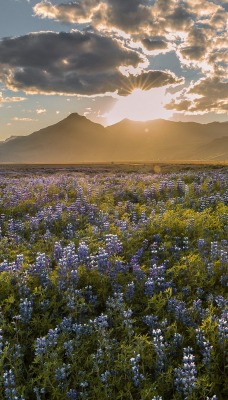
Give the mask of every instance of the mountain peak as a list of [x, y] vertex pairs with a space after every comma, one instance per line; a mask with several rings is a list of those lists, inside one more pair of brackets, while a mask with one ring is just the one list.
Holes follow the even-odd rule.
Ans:
[[87, 120], [87, 119], [86, 117], [81, 115], [76, 112], [74, 112], [70, 114], [65, 118], [68, 120]]

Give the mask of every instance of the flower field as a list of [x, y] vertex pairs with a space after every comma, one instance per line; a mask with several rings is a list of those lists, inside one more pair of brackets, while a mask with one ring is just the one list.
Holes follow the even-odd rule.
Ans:
[[0, 399], [7, 400], [81, 399], [96, 400], [169, 400], [174, 399], [217, 400], [228, 399], [228, 347], [227, 269], [228, 263], [228, 170], [222, 167], [156, 174], [144, 172], [78, 171], [0, 172]]

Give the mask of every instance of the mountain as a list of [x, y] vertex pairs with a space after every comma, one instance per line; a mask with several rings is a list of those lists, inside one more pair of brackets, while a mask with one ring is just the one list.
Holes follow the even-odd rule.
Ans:
[[220, 123], [201, 124], [190, 122], [177, 122], [162, 120], [156, 120], [144, 122], [134, 122], [126, 119], [114, 125], [105, 128], [101, 125], [93, 122], [76, 113], [74, 113], [58, 123], [33, 133], [27, 136], [13, 137], [0, 144], [0, 162], [39, 163], [109, 162], [118, 161], [149, 161], [154, 160], [158, 161], [179, 160], [223, 160], [228, 159], [228, 122]]
[[198, 151], [197, 156], [203, 159], [214, 161], [218, 160], [219, 161], [224, 160], [228, 160], [228, 136], [222, 136], [222, 137], [215, 139], [204, 146], [198, 149]]
[[[146, 161], [153, 160], [184, 160], [190, 159], [194, 160], [199, 159], [202, 146], [207, 145], [213, 140], [226, 135], [228, 136], [228, 123], [222, 123], [200, 124], [192, 122], [177, 122], [162, 120], [156, 120], [144, 122], [136, 122], [124, 120], [108, 128], [111, 136], [117, 142], [112, 145], [114, 157], [125, 158], [126, 149], [128, 149], [129, 159]], [[117, 145], [121, 141], [121, 148]], [[195, 157], [198, 153], [198, 158]]]
[[53, 125], [33, 133], [27, 136], [17, 137], [14, 139], [0, 144], [0, 162], [11, 162], [34, 163], [44, 162], [51, 163], [61, 163], [84, 162], [88, 160], [98, 161], [104, 157], [106, 149], [103, 145], [106, 136], [105, 129], [102, 125], [96, 124], [82, 116], [78, 115], [77, 113], [73, 113], [63, 120]]

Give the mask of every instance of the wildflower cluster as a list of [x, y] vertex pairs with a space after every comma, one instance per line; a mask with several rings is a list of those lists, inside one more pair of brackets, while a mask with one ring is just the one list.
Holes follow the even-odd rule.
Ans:
[[184, 400], [222, 400], [226, 398], [226, 387], [228, 324], [227, 276], [228, 256], [228, 184], [226, 168], [185, 169], [160, 175], [150, 172], [106, 172], [79, 167], [79, 171], [68, 171], [53, 169], [40, 171], [0, 170], [0, 375], [0, 397], [4, 400], [44, 400], [48, 399], [93, 400], [103, 399]]

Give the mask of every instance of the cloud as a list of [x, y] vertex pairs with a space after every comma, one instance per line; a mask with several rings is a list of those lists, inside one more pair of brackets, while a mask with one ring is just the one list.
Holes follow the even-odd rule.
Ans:
[[203, 29], [199, 29], [195, 27], [193, 27], [190, 31], [184, 44], [183, 45], [180, 50], [182, 57], [191, 60], [199, 60], [204, 59], [206, 55], [208, 50], [211, 46], [208, 42], [206, 33]]
[[34, 119], [26, 117], [15, 117], [11, 120], [16, 121], [30, 122], [39, 121], [36, 119]]
[[154, 71], [150, 70], [136, 76], [130, 75], [127, 80], [123, 86], [119, 91], [119, 95], [125, 96], [131, 93], [134, 89], [139, 88], [143, 90], [149, 90], [153, 88], [158, 88], [158, 87], [174, 85], [178, 85], [184, 82], [183, 78], [176, 77], [176, 75], [169, 71]]
[[36, 109], [36, 113], [38, 114], [41, 114], [46, 113], [47, 110], [45, 109]]
[[166, 22], [169, 28], [173, 29], [175, 31], [185, 31], [191, 27], [193, 25], [195, 17], [195, 13], [189, 11], [186, 7], [186, 5], [182, 6], [183, 5], [179, 5], [173, 9], [170, 13], [168, 12], [166, 16]]
[[33, 9], [36, 15], [42, 18], [54, 19], [66, 23], [91, 23], [97, 27], [101, 25], [108, 27], [120, 29], [125, 32], [133, 32], [142, 25], [147, 26], [150, 21], [150, 11], [151, 9], [149, 0], [78, 0], [80, 1], [66, 3], [55, 5], [48, 1], [43, 1], [35, 5]]
[[25, 101], [26, 99], [27, 98], [21, 97], [3, 97], [1, 91], [0, 93], [0, 103], [5, 103], [16, 102]]
[[209, 77], [203, 78], [191, 86], [187, 91], [183, 91], [175, 100], [174, 98], [166, 108], [178, 111], [184, 111], [192, 114], [213, 112], [220, 113], [227, 113], [228, 107], [228, 81], [218, 76], [211, 76]]
[[168, 48], [168, 43], [162, 38], [158, 38], [154, 37], [150, 38], [151, 37], [145, 37], [147, 38], [143, 38], [141, 41], [146, 50], [151, 51], [160, 50], [164, 50]]
[[[179, 79], [169, 72], [155, 71], [144, 72], [136, 78], [133, 73], [140, 73], [145, 65], [145, 57], [138, 52], [123, 47], [121, 43], [108, 37], [89, 32], [82, 33], [78, 31], [73, 31], [69, 33], [61, 33], [47, 32], [27, 35], [16, 38], [8, 38], [0, 40], [0, 78], [11, 90], [23, 90], [28, 93], [65, 94], [76, 94], [88, 96], [116, 92], [125, 93], [127, 85], [133, 82], [137, 85], [145, 79], [150, 87], [158, 87], [162, 85], [179, 83]], [[128, 78], [122, 74], [121, 68], [128, 70]]]
[[[163, 53], [175, 49], [177, 50], [177, 54], [183, 64], [194, 67], [194, 62], [203, 59], [209, 63], [210, 61], [210, 52], [214, 50], [215, 40], [227, 30], [227, 1], [210, 0], [160, 0], [79, 0], [76, 2], [71, 2], [54, 5], [51, 1], [43, 1], [35, 5], [34, 10], [35, 14], [40, 17], [54, 19], [61, 22], [66, 22], [75, 24], [86, 23], [90, 24], [93, 28], [106, 35], [112, 36], [115, 33], [123, 37], [128, 34], [132, 42], [128, 42], [134, 49], [135, 43], [141, 42], [147, 55], [150, 52]], [[216, 62], [215, 60], [212, 67], [215, 67]], [[200, 68], [204, 66], [199, 65]]]
[[61, 22], [74, 23], [86, 23], [90, 22], [94, 13], [97, 8], [97, 5], [101, 2], [94, 0], [85, 0], [77, 2], [73, 2], [66, 4], [53, 5], [50, 1], [43, 1], [35, 5], [33, 9], [36, 15], [42, 18], [56, 19]]

